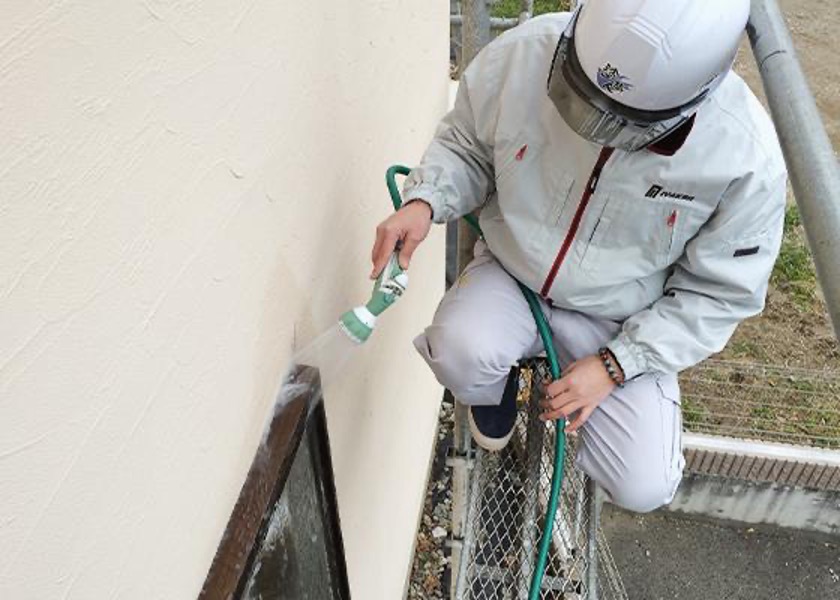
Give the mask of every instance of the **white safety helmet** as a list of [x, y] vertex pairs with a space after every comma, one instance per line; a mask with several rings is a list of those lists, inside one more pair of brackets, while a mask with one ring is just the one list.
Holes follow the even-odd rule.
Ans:
[[749, 12], [750, 0], [588, 0], [576, 10], [557, 47], [548, 80], [548, 94], [566, 123], [581, 136], [599, 144], [629, 151], [641, 149], [662, 138], [685, 122], [720, 83], [731, 67]]

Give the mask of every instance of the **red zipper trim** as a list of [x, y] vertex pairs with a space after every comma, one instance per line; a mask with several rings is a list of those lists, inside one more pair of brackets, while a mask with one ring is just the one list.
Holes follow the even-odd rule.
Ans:
[[591, 197], [597, 186], [601, 171], [615, 149], [605, 146], [601, 151], [580, 200], [569, 229], [540, 292], [543, 297], [547, 297], [557, 275], [580, 225], [583, 215]]

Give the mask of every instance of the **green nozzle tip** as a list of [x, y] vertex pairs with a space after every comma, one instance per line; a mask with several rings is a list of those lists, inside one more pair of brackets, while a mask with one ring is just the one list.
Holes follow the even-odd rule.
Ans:
[[354, 341], [361, 344], [369, 338], [373, 330], [373, 326], [375, 322], [375, 317], [369, 313], [365, 307], [358, 307], [343, 314], [339, 320], [339, 324], [344, 333]]

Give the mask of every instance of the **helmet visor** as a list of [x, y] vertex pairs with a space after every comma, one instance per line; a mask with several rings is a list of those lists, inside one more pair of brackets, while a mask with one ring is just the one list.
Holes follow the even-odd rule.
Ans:
[[577, 13], [558, 43], [548, 80], [548, 94], [556, 108], [569, 127], [582, 137], [600, 145], [613, 147], [628, 151], [634, 151], [645, 147], [668, 134], [688, 119], [696, 106], [705, 94], [686, 105], [668, 110], [649, 111], [632, 108], [615, 101], [600, 90], [589, 79], [578, 62], [573, 34]]

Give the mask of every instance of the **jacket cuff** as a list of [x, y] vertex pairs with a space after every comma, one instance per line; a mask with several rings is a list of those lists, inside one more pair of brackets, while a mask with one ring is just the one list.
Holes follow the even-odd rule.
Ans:
[[421, 200], [426, 202], [432, 209], [432, 221], [439, 224], [444, 223], [453, 218], [452, 211], [448, 209], [443, 199], [443, 195], [431, 184], [420, 182], [412, 182], [410, 175], [403, 188], [403, 194], [404, 204], [414, 200]]
[[643, 354], [639, 345], [631, 342], [626, 334], [622, 333], [613, 340], [607, 344], [607, 347], [614, 356], [622, 370], [626, 381], [628, 381], [647, 371], [647, 361]]

